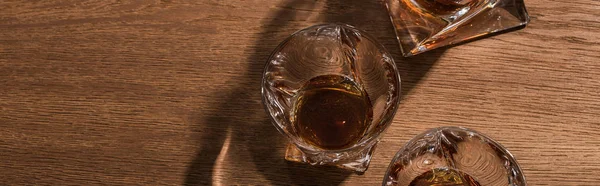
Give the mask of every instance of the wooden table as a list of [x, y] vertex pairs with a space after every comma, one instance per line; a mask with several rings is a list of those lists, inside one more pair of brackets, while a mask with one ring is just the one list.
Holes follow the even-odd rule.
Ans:
[[[0, 1], [0, 183], [10, 185], [93, 185], [97, 184], [124, 185], [316, 184], [379, 185], [392, 156], [407, 140], [429, 128], [451, 125], [465, 126], [487, 134], [507, 147], [518, 159], [530, 185], [599, 185], [600, 176], [600, 2], [596, 0], [526, 0], [532, 21], [526, 28], [449, 48], [436, 50], [410, 58], [402, 58], [389, 19], [381, 2], [374, 0], [281, 1], [269, 0], [237, 1], [232, 0], [88, 1], [43, 0], [39, 1]], [[288, 163], [282, 159], [286, 140], [271, 124], [261, 104], [260, 83], [264, 62], [276, 45], [295, 30], [323, 22], [341, 22], [354, 25], [376, 37], [392, 53], [401, 72], [403, 97], [395, 119], [374, 153], [369, 170], [362, 176], [333, 169], [317, 168]]]

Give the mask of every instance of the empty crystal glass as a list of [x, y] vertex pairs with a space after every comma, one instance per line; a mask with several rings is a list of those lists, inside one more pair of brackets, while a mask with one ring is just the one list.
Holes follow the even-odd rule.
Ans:
[[472, 130], [460, 127], [442, 127], [429, 130], [413, 138], [403, 147], [397, 153], [390, 164], [384, 178], [383, 185], [408, 186], [428, 186], [432, 185], [443, 186], [456, 186], [460, 185], [469, 186], [525, 186], [526, 182], [518, 163], [510, 153], [498, 143], [482, 134]]
[[501, 31], [526, 25], [529, 21], [529, 17], [524, 4], [523, 0], [386, 0], [386, 4], [393, 24], [395, 28], [397, 37], [404, 56], [411, 56], [440, 47], [453, 44]]
[[285, 159], [290, 161], [306, 163], [314, 165], [331, 165], [363, 173], [368, 167], [372, 152], [381, 135], [391, 122], [399, 102], [400, 86], [400, 79], [393, 60], [389, 53], [369, 35], [348, 25], [332, 24], [311, 26], [295, 33], [280, 44], [269, 58], [265, 67], [262, 84], [263, 103], [276, 128], [292, 142], [287, 148]]

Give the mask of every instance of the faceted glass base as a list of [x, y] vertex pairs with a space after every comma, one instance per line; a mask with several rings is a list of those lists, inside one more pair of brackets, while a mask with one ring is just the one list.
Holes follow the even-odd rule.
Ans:
[[386, 0], [386, 4], [403, 54], [406, 57], [414, 55], [440, 47], [457, 43], [501, 31], [526, 25], [529, 21], [529, 17], [525, 8], [523, 0]]
[[305, 163], [313, 165], [318, 165], [333, 166], [348, 170], [353, 171], [359, 174], [363, 173], [367, 170], [370, 163], [371, 157], [376, 145], [376, 142], [356, 150], [349, 151], [343, 152], [317, 152], [303, 151], [293, 144], [289, 144], [286, 150], [285, 159], [292, 162]]

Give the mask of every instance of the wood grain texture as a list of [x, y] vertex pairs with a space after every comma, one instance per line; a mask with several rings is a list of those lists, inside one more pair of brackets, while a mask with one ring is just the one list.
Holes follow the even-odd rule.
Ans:
[[[250, 1], [218, 0], [90, 1], [60, 0], [8, 1], [0, 1], [0, 184], [13, 185], [198, 185], [263, 184], [379, 185], [392, 156], [409, 139], [428, 128], [450, 125], [469, 127], [489, 135], [504, 145], [517, 157], [530, 185], [597, 185], [600, 180], [600, 35], [600, 2], [596, 0], [525, 0], [532, 20], [526, 28], [449, 48], [436, 50], [410, 58], [401, 58], [389, 18], [381, 2], [368, 0], [333, 0], [319, 1], [297, 0], [254, 0]], [[364, 175], [355, 175], [334, 169], [313, 167], [287, 163], [282, 158], [286, 141], [270, 123], [262, 107], [259, 88], [262, 68], [271, 50], [289, 34], [304, 27], [323, 22], [341, 22], [354, 25], [376, 37], [393, 54], [402, 76], [403, 100], [394, 121], [375, 151], [370, 168]]]

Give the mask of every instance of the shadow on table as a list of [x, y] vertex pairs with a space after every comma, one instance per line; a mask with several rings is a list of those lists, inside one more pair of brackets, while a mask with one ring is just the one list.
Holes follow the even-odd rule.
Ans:
[[[215, 183], [213, 170], [216, 164], [223, 145], [236, 144], [245, 144], [250, 152], [251, 159], [235, 161], [250, 161], [255, 165], [258, 172], [273, 184], [314, 185], [338, 185], [352, 173], [331, 167], [323, 167], [317, 168], [301, 164], [286, 162], [281, 151], [285, 146], [287, 142], [283, 136], [277, 132], [264, 112], [260, 103], [255, 101], [261, 97], [259, 89], [261, 84], [262, 70], [270, 52], [287, 36], [280, 36], [276, 33], [283, 33], [282, 28], [288, 28], [299, 27], [297, 22], [307, 19], [299, 16], [299, 9], [310, 10], [316, 5], [316, 1], [295, 0], [286, 2], [281, 10], [272, 15], [273, 19], [266, 21], [263, 25], [263, 29], [250, 52], [247, 70], [234, 89], [225, 94], [214, 110], [205, 111], [201, 114], [209, 117], [195, 122], [195, 116], [191, 116], [196, 125], [201, 126], [202, 136], [199, 140], [200, 149], [188, 168], [184, 185], [209, 185]], [[377, 1], [351, 0], [328, 0], [321, 15], [323, 22], [337, 22], [350, 24], [369, 33], [384, 45], [394, 56], [402, 78], [402, 95], [408, 94], [442, 54], [443, 50], [436, 50], [410, 58], [402, 58], [384, 5]], [[259, 121], [245, 120], [245, 118], [255, 118], [258, 114], [261, 118]], [[232, 130], [233, 127], [245, 127], [242, 129]], [[257, 113], [255, 108], [260, 108], [261, 112]], [[244, 167], [234, 167], [233, 169], [244, 169]]]

